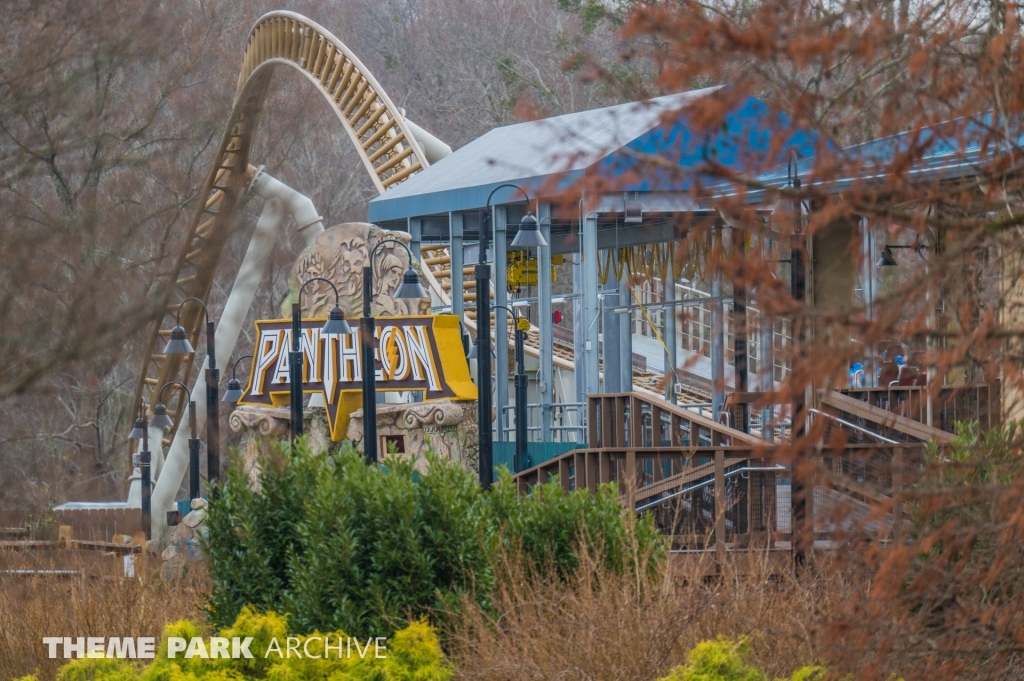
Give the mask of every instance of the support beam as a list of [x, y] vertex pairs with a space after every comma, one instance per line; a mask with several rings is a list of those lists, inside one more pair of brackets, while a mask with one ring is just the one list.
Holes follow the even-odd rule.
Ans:
[[577, 361], [574, 369], [575, 395], [574, 401], [578, 403], [586, 403], [585, 373], [583, 369], [585, 327], [583, 321], [584, 316], [583, 311], [584, 307], [583, 298], [583, 270], [579, 254], [576, 254], [572, 269], [573, 275], [572, 283], [574, 296], [572, 300], [573, 310], [574, 344], [574, 357]]
[[622, 372], [620, 364], [621, 360], [619, 327], [620, 323], [619, 315], [613, 309], [622, 303], [618, 296], [619, 283], [610, 277], [602, 289], [605, 296], [601, 322], [602, 327], [603, 385], [603, 393], [618, 393], [624, 391], [621, 381]]
[[452, 314], [462, 319], [464, 312], [464, 265], [463, 261], [464, 251], [463, 241], [464, 229], [464, 217], [462, 213], [449, 213], [450, 237], [451, 298], [452, 304]]
[[551, 407], [554, 391], [553, 364], [553, 326], [550, 230], [551, 204], [547, 203], [539, 203], [538, 210], [539, 231], [549, 246], [537, 248], [538, 278], [538, 316], [537, 325], [539, 329], [539, 393], [541, 409], [541, 440], [545, 442], [551, 441], [552, 412]]
[[599, 313], [598, 284], [597, 212], [590, 212], [585, 216], [582, 235], [583, 257], [582, 266], [583, 270], [584, 332], [584, 356], [583, 369], [585, 373], [585, 388], [587, 394], [595, 394], [600, 391], [599, 380], [600, 376], [598, 343], [599, 339], [599, 331], [597, 322]]
[[[620, 376], [619, 381], [621, 392], [632, 392], [633, 362], [632, 342], [633, 338], [633, 312], [619, 315], [619, 351], [620, 355], [619, 364]], [[618, 299], [620, 305], [626, 304], [632, 305], [634, 301], [630, 292], [628, 278], [628, 272], [623, 268], [622, 277], [618, 284]]]
[[422, 218], [416, 217], [407, 218], [408, 228], [408, 232], [411, 236], [411, 240], [409, 246], [412, 253], [418, 259], [422, 258], [420, 252], [422, 236]]
[[[762, 286], [758, 291], [759, 321], [759, 358], [758, 367], [761, 392], [768, 394], [774, 390], [774, 349], [773, 345], [774, 337], [774, 320], [767, 315], [767, 293]], [[764, 406], [761, 412], [762, 436], [766, 441], [770, 442], [774, 441], [774, 430], [770, 423], [774, 416], [772, 406]], [[762, 257], [766, 261], [771, 260], [771, 242], [762, 235], [761, 240]]]
[[674, 404], [677, 399], [675, 391], [676, 373], [678, 366], [676, 331], [677, 321], [677, 309], [673, 304], [676, 300], [676, 289], [674, 276], [670, 266], [666, 279], [663, 283], [664, 291], [664, 300], [667, 304], [663, 309], [663, 336], [667, 349], [664, 360], [665, 393], [665, 399]]
[[[509, 369], [507, 312], [503, 308], [495, 307], [495, 353], [496, 357], [495, 380], [495, 388], [497, 421], [495, 441], [500, 442], [505, 441], [503, 430], [503, 417], [504, 409], [509, 403]], [[508, 306], [507, 285], [507, 244], [506, 240], [507, 220], [507, 209], [503, 206], [494, 206], [492, 220], [494, 227], [493, 251], [494, 257], [494, 281], [495, 305]]]
[[[712, 412], [714, 421], [719, 422], [724, 400], [725, 381], [724, 374], [724, 320], [722, 294], [722, 275], [720, 269], [713, 273], [711, 289], [711, 357], [712, 379]], [[714, 239], [720, 242], [722, 229], [715, 227]]]

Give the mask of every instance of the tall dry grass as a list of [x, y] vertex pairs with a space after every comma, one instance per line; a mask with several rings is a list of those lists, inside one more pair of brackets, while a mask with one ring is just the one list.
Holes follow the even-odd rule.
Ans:
[[535, 574], [509, 555], [501, 563], [491, 610], [467, 601], [446, 630], [449, 651], [460, 678], [492, 681], [626, 679], [637, 681], [658, 679], [686, 660], [686, 655], [698, 642], [719, 637], [750, 637], [753, 662], [771, 678], [788, 677], [796, 668], [825, 659], [824, 625], [841, 610], [842, 604], [867, 586], [821, 564], [803, 568], [799, 575], [779, 565], [789, 565], [785, 560], [770, 564], [767, 554], [741, 564], [732, 556], [719, 574], [713, 575], [713, 554], [672, 556], [663, 570], [648, 570], [646, 556], [637, 556], [636, 569], [620, 574], [601, 568], [593, 551], [583, 548], [583, 569], [564, 584], [549, 574]]
[[[200, 610], [208, 591], [206, 578], [202, 571], [194, 571], [179, 580], [164, 582], [155, 575], [156, 559], [146, 568], [140, 568], [139, 578], [126, 578], [117, 575], [116, 558], [81, 552], [60, 551], [49, 555], [29, 555], [0, 552], [0, 681], [35, 673], [41, 681], [53, 679], [65, 660], [48, 658], [42, 639], [47, 636], [72, 637], [160, 637], [165, 624], [183, 618], [202, 618]], [[50, 569], [85, 570], [85, 577], [14, 574], [5, 571], [20, 569]]]

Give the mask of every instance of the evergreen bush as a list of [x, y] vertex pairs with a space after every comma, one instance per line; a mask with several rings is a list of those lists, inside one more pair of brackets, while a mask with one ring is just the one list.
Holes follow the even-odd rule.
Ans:
[[[366, 647], [363, 655], [346, 649], [339, 653], [332, 643], [330, 651], [324, 651], [323, 637], [327, 636], [335, 643], [349, 638], [344, 632], [338, 631], [322, 634], [318, 632], [296, 637], [298, 644], [295, 654], [287, 654], [288, 627], [285, 619], [273, 612], [259, 614], [249, 608], [243, 608], [233, 625], [218, 634], [224, 637], [254, 637], [248, 648], [253, 657], [207, 659], [196, 656], [187, 659], [181, 652], [172, 659], [168, 654], [168, 637], [204, 637], [208, 634], [196, 623], [186, 620], [168, 624], [164, 629], [162, 641], [154, 660], [148, 664], [128, 659], [98, 658], [76, 658], [60, 669], [56, 681], [242, 681], [246, 679], [264, 679], [277, 681], [450, 681], [453, 672], [444, 658], [436, 632], [425, 622], [413, 622], [389, 638], [379, 657], [376, 648]], [[272, 644], [274, 638], [283, 652], [278, 654]], [[36, 681], [36, 677], [28, 676], [17, 681]], [[304, 645], [309, 638], [314, 638], [308, 648]]]
[[[734, 641], [722, 637], [715, 640], [704, 641], [698, 644], [689, 652], [687, 664], [673, 669], [671, 673], [658, 681], [767, 681], [765, 674], [750, 663], [749, 640], [744, 638]], [[795, 671], [788, 681], [818, 681], [826, 675], [826, 669], [818, 666], [806, 666]]]
[[595, 547], [607, 567], [620, 571], [628, 568], [637, 543], [663, 557], [662, 539], [649, 519], [634, 520], [618, 503], [614, 486], [608, 485], [595, 494], [585, 490], [565, 492], [557, 482], [541, 485], [528, 496], [518, 496], [507, 472], [488, 494], [483, 494], [473, 474], [457, 464], [428, 455], [425, 474], [418, 474], [412, 462], [390, 457], [381, 466], [367, 467], [358, 451], [346, 446], [331, 454], [313, 455], [303, 439], [294, 446], [278, 446], [260, 462], [259, 493], [250, 488], [248, 477], [239, 466], [230, 470], [226, 485], [211, 494], [204, 546], [213, 583], [208, 609], [211, 621], [222, 628], [234, 620], [246, 605], [286, 613], [293, 631], [344, 630], [355, 636], [384, 636], [410, 621], [456, 610], [465, 596], [484, 604], [494, 581], [494, 563], [504, 552], [517, 551], [536, 568], [551, 568], [564, 577], [578, 568], [577, 547], [584, 541]]

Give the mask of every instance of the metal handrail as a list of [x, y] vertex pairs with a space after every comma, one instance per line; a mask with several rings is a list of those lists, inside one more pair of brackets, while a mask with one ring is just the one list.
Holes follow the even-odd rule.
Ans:
[[[587, 425], [587, 414], [586, 403], [574, 403], [559, 402], [548, 405], [536, 404], [527, 404], [528, 432], [530, 442], [542, 442], [538, 434], [542, 432], [542, 426], [538, 424], [540, 411], [546, 406], [552, 410], [552, 423], [549, 427], [550, 432], [561, 434], [561, 439], [555, 441], [571, 443], [586, 443]], [[502, 432], [510, 442], [510, 436], [514, 434], [515, 428], [513, 418], [515, 405], [505, 405], [501, 410], [502, 415], [500, 420]], [[569, 424], [565, 422], [573, 416], [577, 424]], [[575, 435], [575, 439], [568, 436]], [[561, 424], [556, 423], [560, 420]]]
[[811, 408], [807, 411], [820, 415], [832, 420], [845, 426], [877, 438], [882, 441], [891, 444], [901, 444], [897, 441], [886, 437], [847, 421], [821, 411], [815, 408]]
[[[687, 493], [714, 483], [714, 474], [710, 474], [706, 480], [691, 485], [681, 489], [671, 494], [657, 499], [635, 509], [636, 512], [640, 512], [669, 500]], [[745, 472], [775, 472], [788, 470], [785, 467], [778, 464], [772, 466], [745, 466], [728, 471], [723, 476], [727, 478]]]

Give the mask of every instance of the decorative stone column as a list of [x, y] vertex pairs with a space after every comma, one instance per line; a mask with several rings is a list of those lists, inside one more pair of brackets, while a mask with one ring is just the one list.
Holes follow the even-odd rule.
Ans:
[[[283, 439], [288, 436], [290, 420], [289, 408], [283, 407], [267, 407], [242, 405], [233, 411], [229, 419], [230, 426], [234, 432], [243, 434], [244, 446], [241, 450], [244, 461], [244, 466], [253, 489], [259, 490], [258, 463], [260, 456], [266, 452], [267, 444], [275, 439]], [[316, 455], [325, 451], [331, 444], [328, 427], [324, 410], [307, 408], [304, 419], [304, 430], [309, 438], [311, 451]]]
[[[426, 463], [424, 456], [429, 449], [439, 456], [459, 463], [473, 472], [478, 471], [478, 428], [475, 401], [433, 401], [420, 403], [398, 404], [382, 404], [377, 406], [377, 431], [380, 438], [379, 451], [384, 452], [394, 448], [402, 458], [416, 457], [417, 470], [425, 471]], [[346, 435], [349, 440], [358, 441], [361, 452], [363, 432], [363, 414], [361, 409], [352, 413]]]

